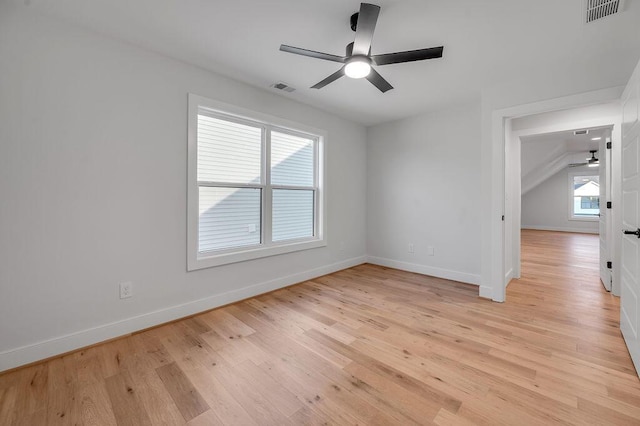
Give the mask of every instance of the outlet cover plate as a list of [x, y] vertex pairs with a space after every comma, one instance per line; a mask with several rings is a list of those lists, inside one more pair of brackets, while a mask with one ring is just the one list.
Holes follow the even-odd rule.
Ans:
[[123, 299], [132, 297], [132, 283], [130, 282], [122, 282], [119, 287], [120, 293], [120, 299]]

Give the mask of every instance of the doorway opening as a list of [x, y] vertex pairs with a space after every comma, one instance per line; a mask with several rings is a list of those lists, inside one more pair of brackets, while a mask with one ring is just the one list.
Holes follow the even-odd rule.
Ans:
[[[520, 276], [520, 255], [521, 181], [520, 146], [511, 139], [513, 119], [529, 119], [531, 128], [537, 128], [535, 133], [548, 133], [580, 128], [613, 126], [611, 138], [612, 146], [610, 157], [612, 170], [621, 170], [621, 115], [620, 99], [623, 88], [611, 88], [496, 110], [491, 113], [490, 139], [491, 143], [492, 163], [503, 165], [492, 173], [490, 190], [491, 218], [486, 229], [487, 241], [487, 250], [496, 255], [490, 257], [483, 275], [483, 282], [487, 283], [486, 287], [481, 286], [480, 294], [495, 301], [502, 302], [506, 300], [506, 286], [509, 278]], [[619, 173], [613, 173], [612, 186], [612, 201], [615, 205], [621, 198]], [[577, 112], [585, 108], [609, 108], [609, 113], [595, 115], [588, 118]], [[614, 265], [619, 262], [621, 238], [614, 238], [611, 257]], [[612, 223], [617, 225], [621, 220], [620, 211], [615, 209], [612, 212]], [[618, 296], [619, 289], [614, 266], [612, 292]], [[556, 122], [546, 124], [543, 119], [557, 113]], [[564, 116], [563, 121], [557, 118]]]
[[613, 138], [618, 139], [615, 128], [620, 126], [620, 108], [617, 101], [559, 111], [554, 111], [508, 119], [505, 126], [505, 211], [510, 211], [512, 220], [505, 223], [505, 285], [509, 285], [510, 279], [521, 277], [521, 229], [527, 229], [598, 234], [599, 238], [599, 260], [596, 264], [603, 286], [611, 292], [613, 280], [610, 267], [614, 254], [614, 245], [611, 231], [613, 218], [606, 206], [610, 206], [614, 196], [612, 189], [612, 156]]

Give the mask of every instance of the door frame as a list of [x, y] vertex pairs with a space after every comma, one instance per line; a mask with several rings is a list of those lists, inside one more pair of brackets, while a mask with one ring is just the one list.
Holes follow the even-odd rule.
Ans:
[[[506, 300], [507, 271], [505, 271], [505, 226], [504, 215], [508, 213], [513, 214], [513, 201], [517, 199], [516, 194], [512, 195], [509, 206], [505, 202], [505, 188], [507, 183], [511, 183], [512, 176], [507, 182], [507, 167], [505, 159], [505, 138], [506, 124], [508, 119], [554, 111], [578, 108], [602, 103], [619, 102], [624, 90], [623, 86], [598, 90], [495, 110], [491, 114], [490, 151], [487, 155], [497, 167], [493, 168], [490, 179], [490, 216], [485, 224], [488, 228], [489, 243], [491, 255], [488, 260], [487, 275], [483, 274], [483, 279], [480, 290], [480, 296], [490, 298], [498, 303]], [[614, 144], [612, 154], [612, 168], [620, 171], [620, 148], [619, 144]], [[612, 261], [618, 264], [621, 240], [620, 236], [615, 236]], [[613, 208], [613, 226], [621, 221], [620, 210]], [[619, 285], [614, 273], [613, 294], [619, 294]], [[619, 186], [615, 187], [615, 177], [612, 183], [614, 198]], [[614, 132], [620, 132], [620, 124], [614, 126]], [[514, 217], [514, 222], [520, 222], [520, 217]]]

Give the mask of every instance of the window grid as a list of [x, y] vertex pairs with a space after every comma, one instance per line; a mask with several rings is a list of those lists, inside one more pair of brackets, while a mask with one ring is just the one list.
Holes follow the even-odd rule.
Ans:
[[[198, 122], [201, 116], [214, 118], [220, 120], [253, 127], [259, 127], [261, 131], [261, 161], [260, 184], [250, 183], [225, 182], [197, 180], [198, 187], [229, 188], [235, 188], [239, 189], [248, 188], [259, 189], [261, 193], [260, 232], [260, 243], [257, 245], [267, 247], [284, 243], [314, 239], [318, 237], [318, 219], [319, 193], [318, 186], [319, 172], [318, 168], [319, 144], [318, 137], [316, 136], [279, 127], [231, 116], [199, 107], [197, 115]], [[271, 136], [274, 131], [281, 134], [308, 139], [312, 145], [312, 172], [313, 180], [311, 186], [288, 185], [281, 184], [277, 185], [271, 184], [272, 173]], [[311, 235], [297, 238], [273, 241], [273, 196], [274, 190], [303, 190], [312, 192], [312, 228]], [[199, 254], [232, 252], [245, 249], [251, 246], [239, 245], [238, 246], [212, 250], [197, 250]]]

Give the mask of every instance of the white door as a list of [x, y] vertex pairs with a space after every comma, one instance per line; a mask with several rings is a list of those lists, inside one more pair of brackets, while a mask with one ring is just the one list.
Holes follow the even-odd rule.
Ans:
[[620, 325], [622, 333], [637, 372], [640, 372], [640, 267], [640, 195], [640, 124], [639, 120], [640, 78], [640, 62], [634, 72], [623, 94], [622, 100], [623, 106], [622, 135], [622, 222], [624, 234], [622, 240], [621, 273], [621, 302]]
[[611, 274], [607, 264], [611, 259], [609, 257], [609, 247], [610, 233], [607, 227], [611, 220], [610, 211], [606, 206], [607, 200], [610, 200], [610, 179], [609, 179], [611, 167], [610, 156], [610, 151], [606, 147], [607, 142], [610, 141], [610, 136], [604, 137], [600, 143], [599, 153], [598, 157], [600, 161], [599, 172], [599, 181], [600, 193], [599, 197], [600, 203], [600, 215], [599, 228], [600, 248], [599, 252], [600, 256], [600, 277], [603, 285], [607, 291], [611, 291]]

